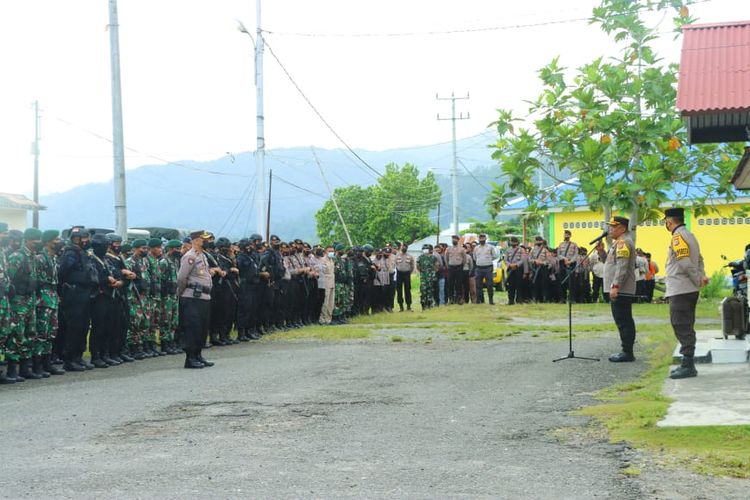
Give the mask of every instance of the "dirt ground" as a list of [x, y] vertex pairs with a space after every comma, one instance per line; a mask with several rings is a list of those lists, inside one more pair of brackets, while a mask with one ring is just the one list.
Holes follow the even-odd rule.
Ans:
[[[204, 354], [218, 363], [208, 370], [183, 370], [181, 357], [171, 356], [107, 369], [0, 388], [1, 440], [0, 496], [4, 498], [249, 498], [333, 498], [337, 497], [400, 498], [747, 498], [750, 481], [709, 478], [657, 466], [652, 458], [621, 444], [610, 444], [582, 417], [570, 416], [570, 411], [591, 403], [595, 390], [636, 376], [646, 368], [643, 362], [615, 366], [605, 360], [618, 346], [613, 337], [576, 341], [576, 354], [603, 358], [600, 362], [569, 360], [553, 364], [551, 359], [567, 354], [567, 342], [543, 341], [520, 335], [500, 341], [473, 342], [301, 341], [273, 341], [210, 349]], [[622, 471], [639, 469], [641, 474], [631, 477]]]

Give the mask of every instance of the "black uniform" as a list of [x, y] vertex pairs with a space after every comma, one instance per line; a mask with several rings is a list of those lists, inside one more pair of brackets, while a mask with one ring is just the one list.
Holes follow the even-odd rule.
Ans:
[[75, 245], [68, 245], [64, 250], [60, 260], [59, 277], [61, 296], [60, 308], [64, 318], [65, 330], [65, 338], [63, 350], [63, 358], [70, 369], [70, 363], [82, 357], [85, 350], [86, 337], [89, 327], [91, 316], [91, 295], [97, 285], [98, 277], [89, 257], [81, 248]]

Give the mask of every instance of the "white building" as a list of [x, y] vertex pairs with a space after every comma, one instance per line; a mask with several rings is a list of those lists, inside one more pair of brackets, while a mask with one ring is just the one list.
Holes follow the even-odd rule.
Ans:
[[34, 202], [23, 195], [19, 194], [5, 193], [0, 193], [0, 221], [7, 223], [10, 229], [23, 230], [28, 227], [28, 212], [32, 211], [36, 208], [44, 211], [45, 207]]

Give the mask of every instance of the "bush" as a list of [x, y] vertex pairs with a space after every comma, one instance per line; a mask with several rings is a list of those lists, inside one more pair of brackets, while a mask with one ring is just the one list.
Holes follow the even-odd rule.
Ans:
[[727, 285], [726, 278], [721, 271], [717, 271], [712, 275], [708, 284], [701, 289], [700, 296], [705, 299], [718, 299], [723, 297], [726, 295]]

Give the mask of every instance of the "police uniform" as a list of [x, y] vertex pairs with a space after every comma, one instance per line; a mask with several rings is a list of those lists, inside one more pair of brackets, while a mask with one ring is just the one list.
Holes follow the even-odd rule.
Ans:
[[[213, 365], [202, 357], [201, 352], [210, 324], [210, 307], [212, 283], [209, 264], [205, 252], [197, 250], [195, 243], [192, 248], [182, 257], [177, 278], [178, 294], [180, 298], [180, 310], [179, 315], [182, 345], [186, 355], [185, 368], [201, 368]], [[194, 242], [200, 239], [207, 240], [211, 236], [203, 230], [191, 233], [191, 238]]]
[[[609, 360], [613, 362], [625, 362], [634, 361], [633, 348], [636, 335], [636, 329], [632, 314], [632, 305], [636, 289], [635, 268], [636, 253], [633, 241], [629, 231], [629, 219], [622, 217], [615, 217], [608, 222], [609, 227], [625, 226], [626, 231], [612, 243], [607, 256], [604, 271], [604, 290], [610, 293], [610, 302], [612, 314], [620, 335], [622, 349], [621, 353], [610, 356]], [[618, 289], [618, 295], [615, 299], [611, 299], [612, 289]]]
[[697, 375], [694, 365], [694, 355], [696, 340], [696, 333], [694, 329], [696, 307], [699, 296], [699, 291], [705, 279], [704, 263], [697, 240], [693, 234], [688, 231], [684, 224], [684, 210], [679, 208], [672, 208], [665, 211], [665, 217], [675, 217], [678, 221], [673, 229], [666, 264], [666, 289], [665, 296], [669, 302], [670, 320], [675, 335], [681, 346], [680, 351], [683, 357], [682, 365], [671, 372], [670, 378], [685, 378]]

